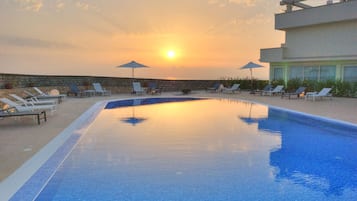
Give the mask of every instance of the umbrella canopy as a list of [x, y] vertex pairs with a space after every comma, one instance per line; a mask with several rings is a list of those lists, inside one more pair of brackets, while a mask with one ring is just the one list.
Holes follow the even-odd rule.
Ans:
[[131, 68], [132, 70], [132, 78], [134, 78], [134, 69], [139, 68], [144, 68], [148, 67], [148, 66], [141, 64], [135, 61], [132, 61], [130, 62], [116, 67], [123, 68]]
[[253, 62], [250, 62], [240, 68], [241, 69], [250, 69], [264, 67], [261, 65], [257, 64]]
[[255, 68], [260, 68], [264, 66], [257, 64], [253, 62], [250, 62], [240, 68], [241, 69], [248, 69], [250, 70], [251, 78], [251, 92], [253, 92], [253, 78], [252, 69]]

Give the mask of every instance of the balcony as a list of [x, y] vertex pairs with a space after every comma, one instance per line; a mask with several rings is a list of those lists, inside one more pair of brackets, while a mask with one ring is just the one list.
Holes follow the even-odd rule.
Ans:
[[320, 24], [340, 22], [342, 21], [357, 20], [357, 1], [350, 1], [346, 2], [325, 5], [317, 7], [309, 8], [295, 11], [287, 13], [275, 14], [275, 29], [279, 30], [283, 30]]
[[282, 46], [281, 48], [277, 48], [261, 49], [260, 52], [260, 61], [263, 62], [282, 62], [284, 58], [284, 49]]

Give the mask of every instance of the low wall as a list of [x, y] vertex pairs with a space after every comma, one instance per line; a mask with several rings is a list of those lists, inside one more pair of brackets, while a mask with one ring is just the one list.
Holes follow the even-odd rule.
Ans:
[[[44, 75], [32, 75], [10, 74], [0, 74], [0, 95], [14, 92], [17, 93], [21, 92], [25, 89], [31, 90], [35, 86], [44, 91], [48, 91], [52, 89], [56, 89], [63, 93], [67, 93], [69, 89], [70, 84], [74, 83], [82, 89], [92, 89], [92, 83], [100, 83], [105, 89], [110, 90], [113, 94], [126, 93], [130, 93], [132, 89], [132, 85], [133, 79], [129, 78], [102, 77], [100, 76], [66, 76]], [[141, 82], [144, 87], [150, 82], [156, 82], [159, 87], [164, 91], [178, 91], [187, 88], [193, 90], [202, 90], [212, 86], [218, 80], [173, 80], [151, 79], [143, 79], [139, 78], [135, 81]]]

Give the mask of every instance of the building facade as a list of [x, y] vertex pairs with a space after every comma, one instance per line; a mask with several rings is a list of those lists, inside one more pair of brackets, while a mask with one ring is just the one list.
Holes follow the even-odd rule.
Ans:
[[285, 83], [290, 79], [311, 80], [323, 81], [330, 80], [349, 82], [357, 82], [357, 0], [340, 1], [335, 3], [328, 0], [326, 5], [314, 7], [299, 7], [302, 9], [294, 10], [290, 9], [296, 2], [298, 3], [302, 0], [284, 0], [279, 3], [287, 6], [287, 12], [275, 15], [275, 29], [285, 31], [285, 42], [278, 48], [261, 49], [260, 54], [260, 61], [270, 63], [270, 81], [283, 79]]

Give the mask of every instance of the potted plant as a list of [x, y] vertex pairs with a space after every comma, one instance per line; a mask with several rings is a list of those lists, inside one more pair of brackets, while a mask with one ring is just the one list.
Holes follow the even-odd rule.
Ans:
[[181, 90], [183, 94], [189, 94], [191, 91], [191, 89], [188, 89], [186, 88]]

